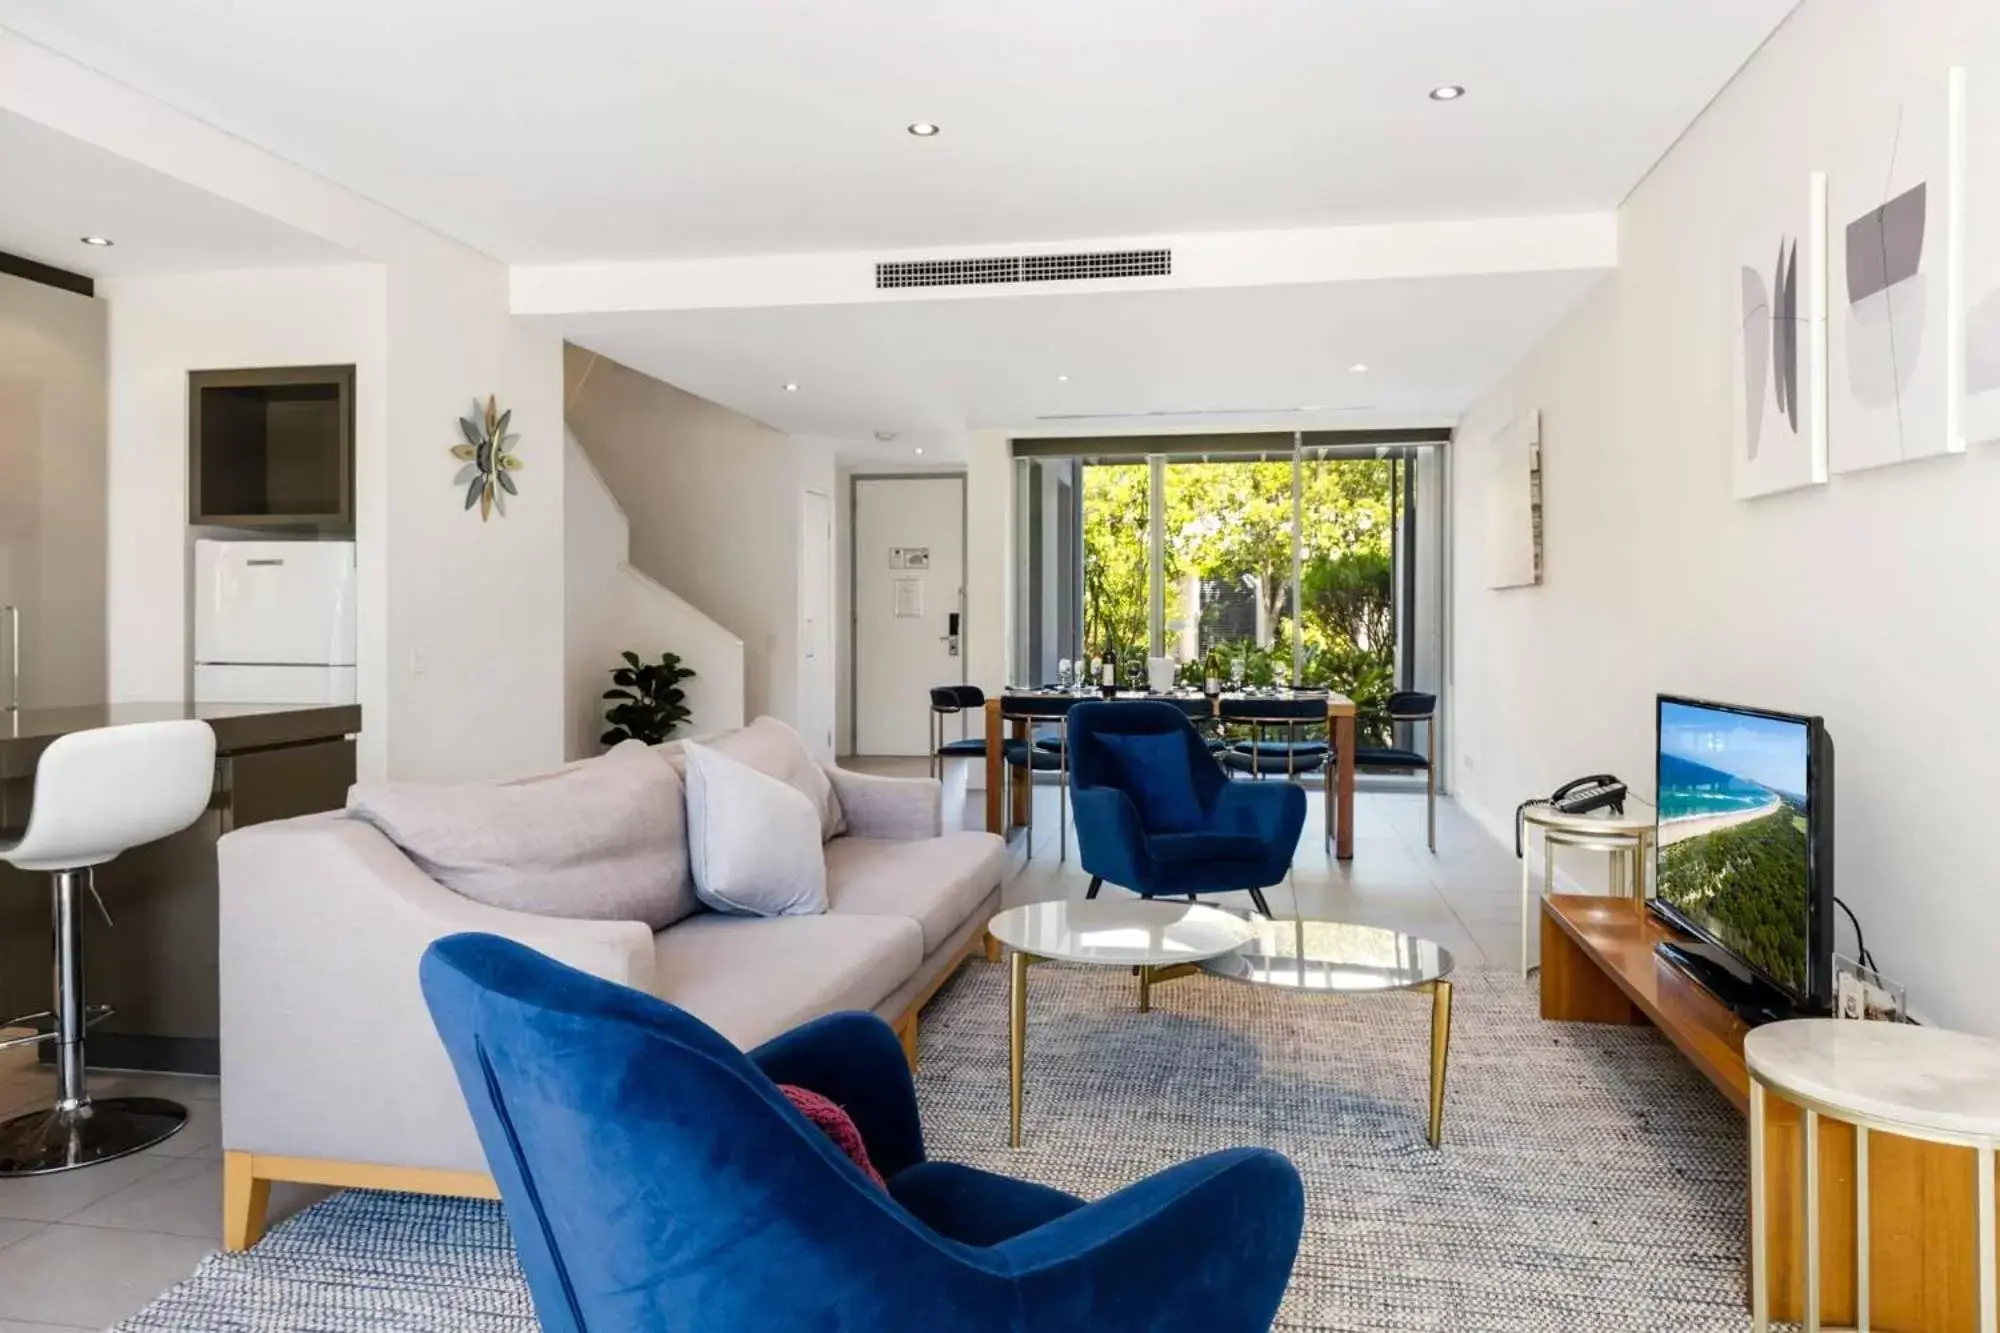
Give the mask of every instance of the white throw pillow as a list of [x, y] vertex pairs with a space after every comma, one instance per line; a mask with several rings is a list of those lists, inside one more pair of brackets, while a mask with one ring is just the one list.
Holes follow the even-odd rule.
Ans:
[[[790, 785], [812, 802], [821, 824], [821, 840], [828, 840], [844, 831], [845, 819], [827, 772], [813, 757], [801, 736], [792, 727], [770, 716], [760, 716], [746, 726], [703, 742], [709, 748]], [[687, 742], [668, 742], [660, 748], [670, 762], [683, 769], [682, 752]]]
[[349, 790], [347, 813], [376, 827], [432, 879], [475, 901], [510, 910], [567, 918], [640, 921], [657, 932], [699, 909], [688, 871], [680, 776], [668, 765], [660, 764], [642, 742], [628, 741], [602, 756], [549, 773], [510, 782], [449, 784], [363, 783]]
[[721, 911], [762, 916], [814, 915], [826, 911], [827, 898], [820, 815], [809, 798], [787, 783], [706, 745], [690, 742], [684, 745], [687, 823], [690, 866], [696, 894], [706, 905]]

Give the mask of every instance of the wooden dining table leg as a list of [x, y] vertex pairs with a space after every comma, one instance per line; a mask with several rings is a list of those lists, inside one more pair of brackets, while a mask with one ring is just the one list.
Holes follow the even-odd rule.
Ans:
[[1007, 831], [1002, 821], [1006, 766], [1004, 759], [1001, 708], [999, 699], [989, 699], [985, 705], [985, 830], [1005, 836]]
[[1011, 815], [1008, 830], [1028, 823], [1033, 792], [1034, 759], [1035, 753], [1033, 744], [1035, 737], [1028, 719], [1017, 717], [1010, 720], [1010, 739], [1027, 744], [1028, 763], [1012, 771], [1011, 790]]
[[1337, 756], [1336, 831], [1336, 859], [1348, 860], [1353, 858], [1353, 824], [1356, 730], [1356, 717], [1350, 713], [1336, 718], [1335, 728]]

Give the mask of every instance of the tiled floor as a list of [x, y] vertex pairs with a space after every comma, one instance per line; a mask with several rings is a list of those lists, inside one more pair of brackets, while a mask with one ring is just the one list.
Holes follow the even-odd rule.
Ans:
[[[182, 1277], [219, 1244], [221, 1216], [220, 1110], [215, 1079], [99, 1074], [90, 1081], [94, 1095], [149, 1095], [173, 1098], [190, 1108], [189, 1124], [178, 1135], [149, 1151], [84, 1170], [34, 1178], [0, 1181], [0, 1333], [40, 1333], [44, 1330], [103, 1329], [137, 1310]], [[52, 1080], [45, 1071], [16, 1067], [0, 1075], [0, 1118], [50, 1101]], [[289, 1215], [325, 1192], [280, 1186], [274, 1193], [273, 1216]]]
[[[1429, 938], [1450, 948], [1461, 967], [1518, 968], [1520, 959], [1520, 863], [1448, 798], [1439, 798], [1436, 854], [1425, 847], [1425, 799], [1420, 791], [1361, 790], [1355, 798], [1355, 854], [1350, 862], [1338, 862], [1325, 849], [1321, 796], [1313, 788], [1289, 894], [1283, 887], [1266, 892], [1274, 913], [1298, 910], [1306, 916], [1390, 927]], [[1026, 859], [1019, 836], [1014, 841], [1021, 868], [1003, 896], [1007, 905], [1083, 894], [1089, 879], [1077, 863], [1073, 827], [1065, 860], [1058, 835], [1058, 789], [1050, 782], [1036, 786], [1034, 856]], [[843, 760], [864, 771], [923, 775], [924, 760]], [[974, 790], [963, 806], [968, 827], [980, 826], [983, 794]]]
[[[217, 1083], [209, 1079], [98, 1075], [93, 1091], [169, 1096], [190, 1106], [189, 1128], [156, 1149], [100, 1167], [37, 1179], [0, 1181], [0, 1333], [106, 1328], [190, 1272], [219, 1243], [221, 1202], [220, 1123]], [[1446, 799], [1438, 803], [1438, 852], [1425, 849], [1422, 794], [1364, 791], [1356, 797], [1356, 856], [1345, 864], [1325, 852], [1316, 796], [1290, 886], [1269, 892], [1272, 909], [1387, 926], [1422, 935], [1450, 947], [1462, 967], [1518, 967], [1518, 862]], [[1088, 879], [1076, 863], [1073, 829], [1067, 860], [1059, 859], [1058, 791], [1047, 785], [1036, 792], [1035, 855], [1030, 860], [1016, 842], [1020, 868], [1004, 894], [1009, 904], [1083, 894]], [[0, 1074], [0, 1117], [48, 1101], [51, 1081], [46, 1072], [19, 1068]], [[273, 1191], [273, 1221], [304, 1207], [325, 1192], [281, 1185]], [[854, 761], [869, 771], [922, 774], [925, 761]], [[978, 792], [969, 806], [978, 820]]]

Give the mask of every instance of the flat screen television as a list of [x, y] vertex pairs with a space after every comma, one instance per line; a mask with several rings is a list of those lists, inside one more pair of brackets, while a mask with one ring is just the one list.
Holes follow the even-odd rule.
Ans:
[[1832, 744], [1821, 718], [1661, 695], [1657, 700], [1656, 757], [1658, 827], [1654, 911], [1697, 942], [1685, 949], [1661, 951], [1732, 1002], [1758, 995], [1752, 1006], [1767, 1012], [1825, 1013], [1831, 1004], [1834, 925]]

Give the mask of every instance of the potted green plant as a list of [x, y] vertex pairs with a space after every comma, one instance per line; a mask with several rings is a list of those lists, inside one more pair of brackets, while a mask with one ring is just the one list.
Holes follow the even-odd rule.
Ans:
[[601, 743], [611, 746], [633, 738], [657, 745], [669, 738], [675, 729], [691, 717], [680, 683], [697, 675], [693, 669], [683, 666], [677, 654], [665, 652], [657, 664], [644, 663], [633, 651], [620, 654], [627, 665], [611, 670], [614, 687], [604, 692], [603, 699], [617, 701], [604, 714], [610, 728], [600, 737]]

